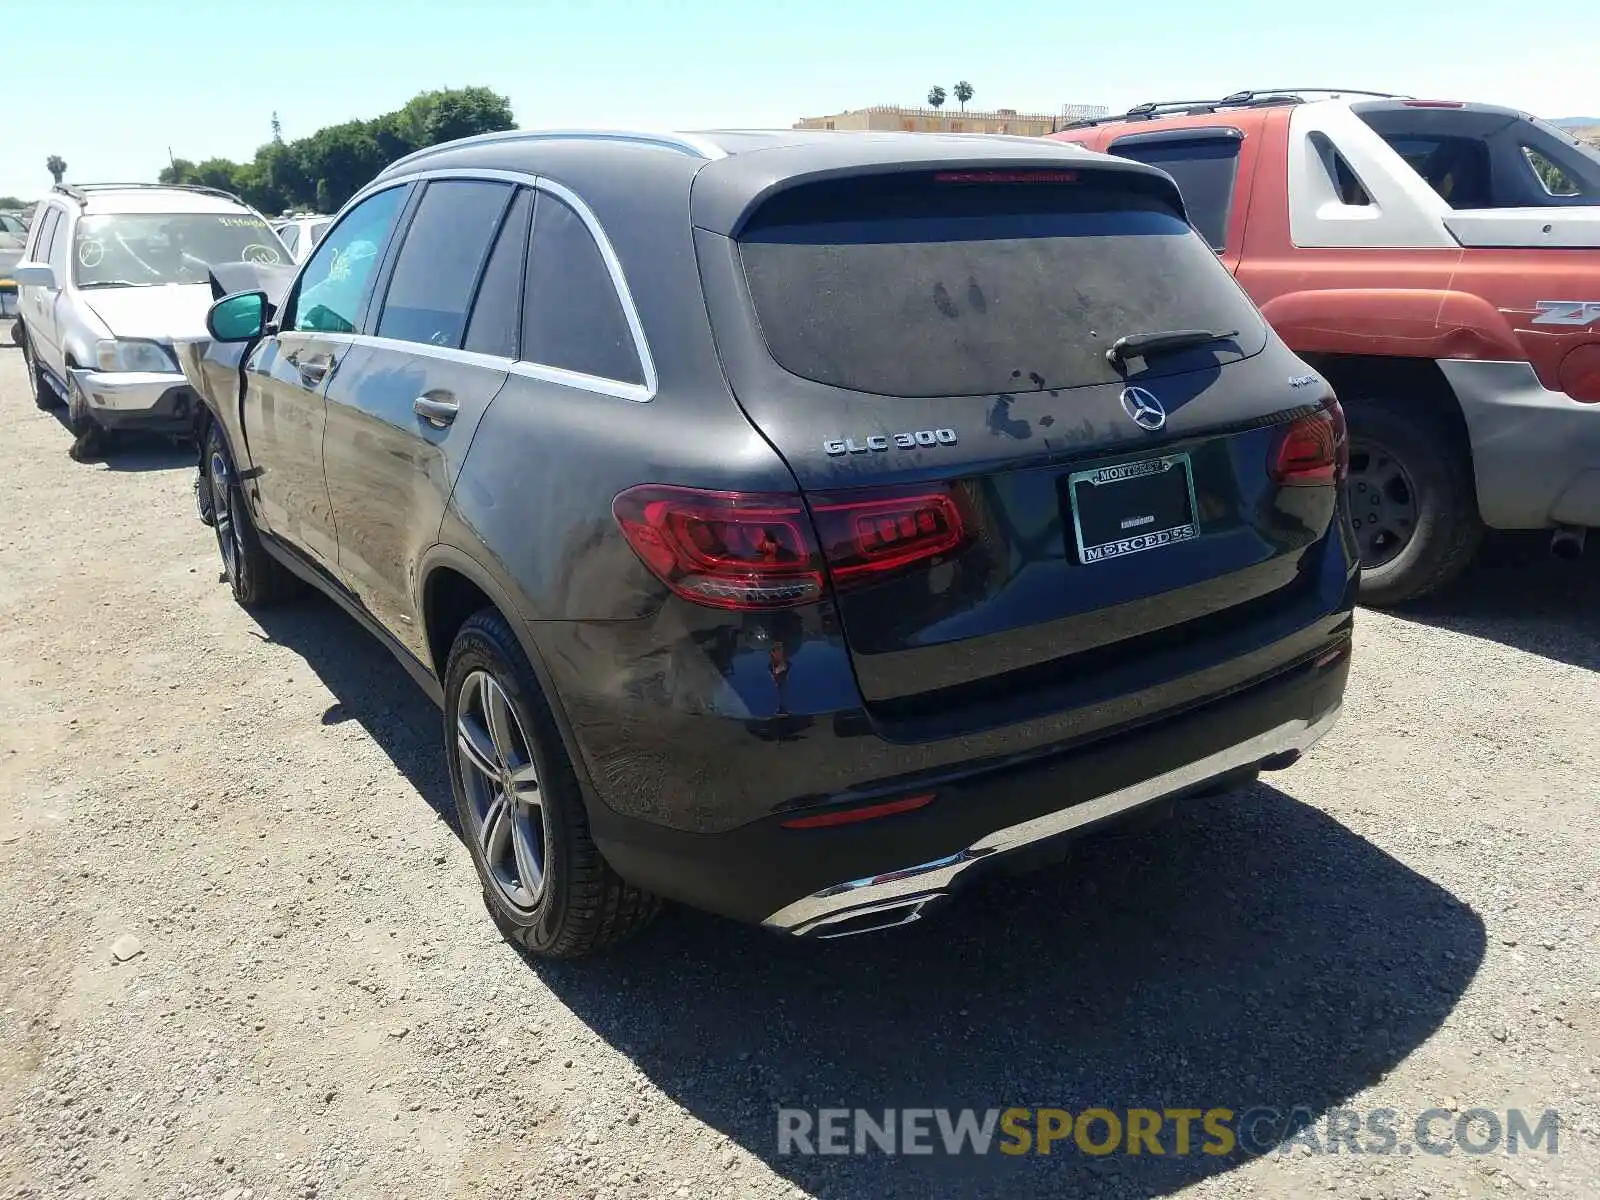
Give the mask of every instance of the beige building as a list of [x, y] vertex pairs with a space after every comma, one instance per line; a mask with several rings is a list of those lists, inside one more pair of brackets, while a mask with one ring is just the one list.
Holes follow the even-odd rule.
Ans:
[[1060, 114], [1021, 113], [1005, 108], [987, 111], [924, 107], [874, 106], [821, 117], [803, 118], [794, 124], [794, 128], [887, 131], [978, 133], [1042, 136], [1056, 131], [1069, 120], [1086, 115], [1102, 115], [1106, 111], [1098, 106], [1068, 105], [1062, 111], [1072, 113], [1071, 118]]

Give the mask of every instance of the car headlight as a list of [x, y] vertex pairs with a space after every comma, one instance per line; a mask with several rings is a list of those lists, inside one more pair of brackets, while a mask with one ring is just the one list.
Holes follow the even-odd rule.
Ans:
[[114, 339], [97, 341], [96, 349], [98, 369], [105, 372], [145, 372], [168, 373], [177, 371], [176, 361], [169, 350], [156, 342]]

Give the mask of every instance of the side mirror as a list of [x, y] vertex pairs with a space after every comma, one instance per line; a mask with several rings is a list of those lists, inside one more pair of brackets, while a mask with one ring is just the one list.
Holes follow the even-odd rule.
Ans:
[[250, 341], [263, 333], [268, 304], [265, 292], [259, 290], [227, 296], [212, 305], [207, 315], [206, 325], [209, 333], [216, 341], [225, 343]]
[[53, 269], [50, 265], [38, 262], [24, 262], [18, 264], [10, 273], [13, 280], [21, 287], [40, 287], [51, 290], [56, 289], [57, 285]]

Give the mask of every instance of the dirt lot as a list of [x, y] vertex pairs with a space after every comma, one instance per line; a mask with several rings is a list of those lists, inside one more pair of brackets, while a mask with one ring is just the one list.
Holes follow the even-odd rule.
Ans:
[[[391, 661], [330, 605], [314, 600], [258, 621], [232, 605], [209, 532], [193, 518], [188, 461], [154, 443], [90, 468], [69, 462], [65, 430], [28, 399], [17, 351], [0, 351], [0, 1195], [266, 1198], [270, 1197], [1289, 1196], [1600, 1196], [1600, 566], [1561, 570], [1536, 555], [1483, 568], [1452, 596], [1405, 617], [1363, 613], [1346, 717], [1309, 761], [1247, 792], [1190, 807], [1158, 832], [1089, 842], [1064, 869], [986, 886], [957, 911], [894, 935], [809, 947], [681, 911], [604, 961], [532, 967], [496, 937], [451, 824], [435, 712]], [[1560, 1111], [1559, 1153], [1271, 1155], [1240, 1163], [1195, 1154], [1091, 1159], [1065, 1146], [1050, 1157], [781, 1157], [776, 1146], [775, 1105], [1152, 1107], [1397, 1110], [1402, 1131], [1427, 1108]]]

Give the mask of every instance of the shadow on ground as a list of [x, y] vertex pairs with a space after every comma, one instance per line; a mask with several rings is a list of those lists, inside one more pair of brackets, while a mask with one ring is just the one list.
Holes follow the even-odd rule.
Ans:
[[[1163, 1195], [1239, 1164], [1244, 1155], [1205, 1156], [1198, 1128], [1190, 1155], [1177, 1157], [1172, 1123], [1161, 1134], [1166, 1156], [1089, 1158], [1063, 1142], [1051, 1156], [805, 1157], [778, 1154], [776, 1107], [1113, 1108], [1267, 1109], [1319, 1118], [1399, 1063], [1440, 1025], [1470, 981], [1485, 950], [1484, 926], [1465, 905], [1321, 812], [1268, 785], [1190, 804], [1156, 832], [1087, 839], [1063, 868], [981, 884], [939, 916], [888, 935], [802, 945], [687, 910], [670, 910], [645, 934], [597, 961], [532, 965], [549, 988], [598, 1034], [637, 1064], [669, 1098], [798, 1185], [828, 1197]], [[434, 708], [387, 653], [328, 602], [311, 601], [260, 616], [268, 637], [297, 651], [337, 697], [325, 720], [358, 720], [432, 806], [454, 820]], [[1257, 1128], [1263, 1150], [1284, 1127], [1268, 1120]]]
[[1570, 665], [1600, 671], [1600, 535], [1596, 533], [1584, 558], [1574, 562], [1555, 560], [1548, 553], [1549, 535], [1501, 535], [1486, 546], [1478, 562], [1461, 578], [1439, 594], [1390, 611], [1394, 617], [1493, 641]]
[[[197, 455], [193, 448], [181, 446], [172, 439], [132, 431], [116, 433], [110, 447], [98, 461], [82, 464], [84, 469], [106, 469], [117, 472], [136, 472], [170, 470], [195, 467]], [[67, 455], [74, 436], [67, 423], [67, 409], [63, 404], [48, 410], [62, 428], [65, 439], [61, 446], [62, 456]]]
[[297, 652], [336, 698], [322, 718], [324, 726], [356, 721], [374, 740], [424, 800], [456, 830], [456, 816], [440, 736], [440, 713], [388, 651], [334, 604], [319, 595], [308, 595], [303, 601], [252, 613], [268, 640]]

